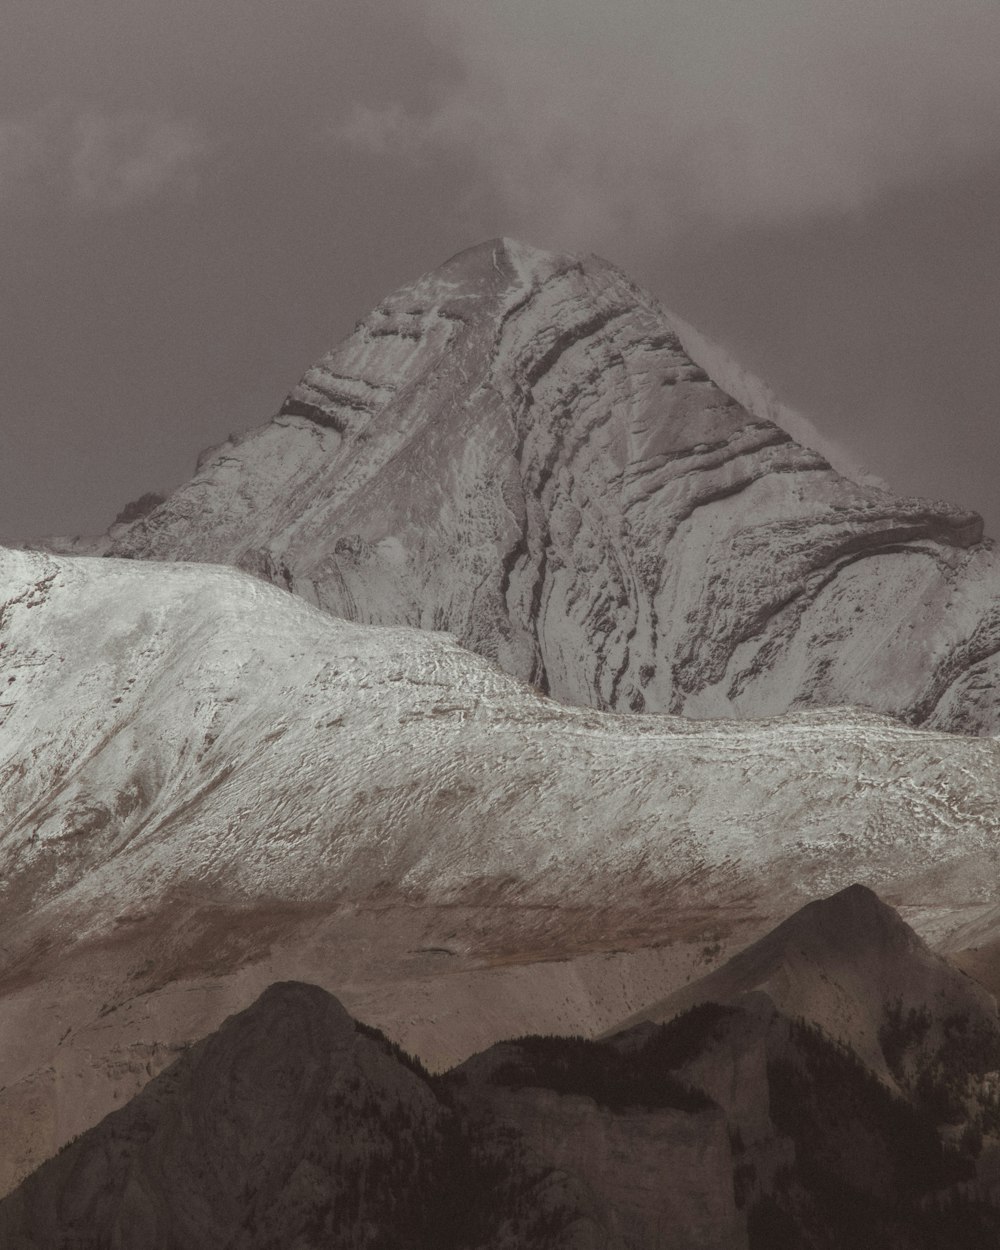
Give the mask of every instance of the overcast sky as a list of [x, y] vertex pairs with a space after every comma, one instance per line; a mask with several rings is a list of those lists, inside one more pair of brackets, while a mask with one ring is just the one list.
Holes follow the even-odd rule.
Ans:
[[0, 537], [101, 531], [128, 499], [189, 477], [199, 449], [270, 416], [302, 371], [386, 293], [479, 239], [505, 233], [545, 247], [600, 252], [735, 355], [899, 491], [943, 496], [979, 509], [1000, 535], [1000, 349], [1000, 4], [987, 0], [617, 0], [382, 0], [4, 0], [0, 7], [0, 418], [5, 437], [0, 473]]

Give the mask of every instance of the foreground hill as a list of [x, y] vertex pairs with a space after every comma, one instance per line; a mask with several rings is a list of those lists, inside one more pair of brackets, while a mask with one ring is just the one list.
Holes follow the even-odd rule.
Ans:
[[606, 714], [554, 704], [442, 635], [348, 624], [258, 580], [225, 568], [0, 552], [0, 881], [1, 1113], [8, 1127], [0, 1183], [7, 1185], [167, 1064], [178, 1046], [215, 1028], [225, 1015], [275, 979], [315, 979], [438, 1068], [514, 1031], [598, 1033], [671, 990], [802, 902], [861, 877], [918, 916], [924, 932], [939, 938], [1000, 903], [995, 873], [1000, 743], [912, 729], [852, 710], [813, 712], [754, 724]]
[[387, 299], [302, 378], [274, 420], [203, 454], [195, 477], [142, 517], [115, 526], [102, 547], [119, 556], [217, 561], [250, 570], [335, 614], [362, 622], [448, 630], [470, 648], [564, 702], [601, 708], [708, 716], [760, 717], [807, 705], [856, 704], [930, 726], [981, 733], [1000, 729], [1000, 566], [976, 515], [944, 504], [903, 498], [850, 481], [768, 419], [740, 407], [693, 362], [658, 303], [603, 260], [546, 254], [505, 239], [475, 247]]
[[996, 1026], [996, 1001], [984, 986], [957, 970], [955, 963], [930, 950], [909, 925], [869, 888], [853, 885], [831, 897], [813, 901], [706, 976], [671, 993], [664, 1001], [645, 1006], [635, 1020], [663, 1021], [700, 1002], [736, 1003], [749, 994], [764, 994], [786, 1015], [808, 1021], [830, 1036], [846, 1040], [871, 1068], [888, 1077], [890, 1066], [882, 1052], [888, 1004], [900, 1019], [929, 1015], [921, 1040], [926, 1045], [940, 1044], [941, 1021], [961, 1017], [977, 1029]]
[[[707, 998], [719, 974], [690, 989], [695, 1006], [660, 1025], [646, 1024], [600, 1043], [565, 1037], [527, 1037], [495, 1046], [441, 1077], [432, 1077], [316, 986], [280, 983], [187, 1052], [132, 1100], [44, 1165], [0, 1204], [0, 1243], [12, 1250], [115, 1246], [127, 1250], [393, 1247], [438, 1250], [655, 1250], [667, 1244], [695, 1250], [846, 1250], [875, 1244], [901, 1250], [983, 1250], [1000, 1238], [998, 1163], [1000, 1032], [994, 1001], [933, 955], [894, 913], [867, 891], [857, 887], [801, 910], [730, 967], [768, 955], [771, 989], [735, 995], [724, 1006]], [[865, 1028], [850, 1020], [837, 1038], [794, 1012], [797, 1003], [813, 1002], [835, 970], [881, 1018], [877, 1064], [867, 1063]], [[778, 1011], [773, 990], [784, 967], [796, 988]], [[797, 943], [819, 955], [809, 973], [793, 965]], [[895, 976], [895, 987], [864, 978], [867, 966]], [[856, 924], [849, 936], [831, 927], [850, 916]], [[897, 987], [906, 997], [907, 1011], [884, 993]]]
[[280, 1246], [433, 1250], [590, 1250], [654, 1244], [617, 1235], [619, 1223], [646, 1224], [641, 1202], [623, 1205], [591, 1174], [597, 1158], [554, 1171], [544, 1135], [566, 1138], [573, 1118], [591, 1122], [599, 1152], [601, 1129], [626, 1147], [647, 1141], [646, 1164], [683, 1166], [688, 1186], [660, 1202], [662, 1230], [685, 1233], [685, 1245], [711, 1250], [734, 1242], [740, 1222], [731, 1190], [731, 1155], [724, 1116], [705, 1098], [677, 1082], [661, 1081], [649, 1109], [599, 1108], [580, 1098], [542, 1111], [543, 1133], [522, 1135], [489, 1105], [507, 1102], [499, 1086], [486, 1086], [478, 1107], [467, 1082], [432, 1079], [374, 1033], [354, 1022], [332, 997], [313, 986], [286, 983], [270, 987], [255, 1004], [194, 1047], [126, 1106], [61, 1152], [0, 1205], [0, 1243], [8, 1250], [50, 1250], [70, 1244], [86, 1250], [113, 1245], [123, 1250], [254, 1250]]

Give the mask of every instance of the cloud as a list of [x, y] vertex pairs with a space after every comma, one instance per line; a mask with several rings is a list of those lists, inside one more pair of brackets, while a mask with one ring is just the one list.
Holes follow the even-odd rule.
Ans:
[[0, 118], [0, 204], [33, 208], [42, 202], [89, 212], [116, 212], [164, 195], [190, 194], [196, 189], [200, 164], [211, 147], [203, 131], [191, 121], [140, 113], [110, 114], [91, 110], [75, 111], [59, 103], [22, 118]]
[[757, 417], [774, 422], [801, 444], [820, 453], [837, 472], [860, 484], [883, 490], [890, 489], [885, 479], [878, 475], [841, 441], [830, 437], [803, 413], [780, 401], [768, 384], [740, 363], [724, 346], [715, 342], [674, 312], [668, 311], [669, 320], [689, 355], [706, 370], [716, 384]]
[[94, 209], [114, 210], [131, 206], [169, 192], [191, 193], [197, 185], [198, 166], [209, 145], [198, 127], [186, 121], [138, 116], [110, 117], [88, 112], [75, 120], [69, 174], [69, 194], [74, 203]]
[[45, 163], [45, 144], [38, 126], [30, 121], [0, 118], [0, 204], [14, 202], [20, 197], [26, 186], [43, 174]]
[[725, 226], [760, 220], [780, 222], [810, 214], [857, 211], [894, 186], [963, 169], [1000, 148], [1000, 7], [992, 0], [910, 0], [873, 5], [866, 0], [653, 0], [621, 0], [614, 6], [588, 0], [417, 0], [431, 33], [464, 69], [422, 113], [408, 112], [392, 98], [359, 106], [334, 129], [337, 141], [379, 156], [423, 162], [450, 155], [470, 163], [487, 196], [499, 196], [513, 224], [538, 240], [604, 247], [621, 256], [615, 240], [643, 238], [704, 220]]

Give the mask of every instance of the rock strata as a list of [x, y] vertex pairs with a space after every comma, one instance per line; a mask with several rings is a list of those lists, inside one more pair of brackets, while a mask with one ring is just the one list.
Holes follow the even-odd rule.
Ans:
[[989, 733], [1000, 727], [996, 678], [1000, 643], [1000, 567], [976, 514], [942, 503], [902, 498], [838, 475], [824, 458], [723, 392], [685, 351], [669, 317], [654, 299], [605, 261], [539, 252], [506, 239], [467, 250], [383, 302], [303, 377], [273, 420], [205, 454], [195, 477], [147, 515], [114, 528], [103, 546], [119, 556], [225, 562], [245, 568], [337, 615], [361, 622], [448, 630], [467, 646], [562, 701], [596, 708], [706, 716], [761, 716], [805, 705], [856, 704], [940, 728]]

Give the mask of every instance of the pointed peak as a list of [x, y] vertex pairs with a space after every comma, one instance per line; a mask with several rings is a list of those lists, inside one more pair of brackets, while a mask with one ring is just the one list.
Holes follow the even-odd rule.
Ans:
[[775, 949], [787, 943], [805, 940], [818, 943], [824, 950], [846, 952], [869, 951], [875, 947], [885, 950], [911, 950], [924, 949], [924, 943], [893, 907], [883, 901], [873, 890], [859, 883], [855, 883], [832, 895], [809, 902], [794, 913], [760, 942], [761, 947]]
[[530, 289], [556, 274], [571, 268], [581, 268], [585, 259], [571, 254], [551, 252], [506, 236], [497, 236], [468, 247], [454, 254], [425, 277], [458, 285], [475, 285], [485, 281], [493, 287], [499, 281], [505, 285]]
[[455, 265], [463, 267], [480, 266], [487, 266], [517, 259], [530, 263], [541, 264], [554, 261], [558, 258], [558, 254], [539, 248], [508, 236], [495, 236], [462, 249], [446, 259], [439, 268], [443, 270]]
[[867, 886], [856, 882], [831, 895], [811, 901], [789, 918], [789, 923], [797, 918], [818, 917], [841, 918], [857, 922], [876, 919], [883, 923], [887, 922], [898, 928], [910, 929], [895, 910], [881, 899], [877, 893]]
[[832, 911], [839, 910], [881, 912], [896, 915], [895, 911], [879, 897], [875, 890], [856, 881], [831, 895], [812, 901], [808, 906]]

